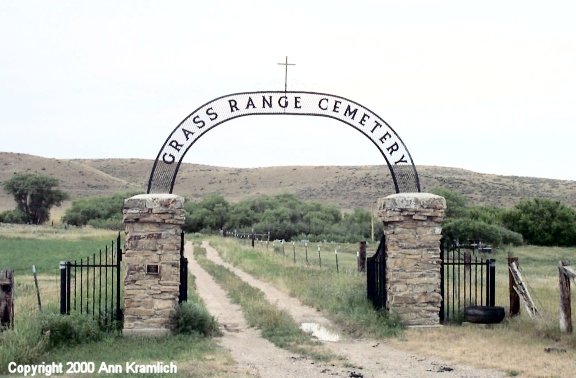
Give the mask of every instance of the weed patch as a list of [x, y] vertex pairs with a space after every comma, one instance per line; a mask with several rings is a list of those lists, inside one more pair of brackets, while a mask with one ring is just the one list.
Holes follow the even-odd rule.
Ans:
[[170, 328], [177, 334], [196, 334], [208, 337], [221, 335], [216, 319], [208, 313], [208, 312], [204, 307], [197, 303], [191, 302], [185, 302], [176, 306], [170, 318]]
[[55, 313], [49, 313], [45, 312], [39, 314], [36, 321], [39, 323], [42, 336], [47, 338], [48, 345], [48, 349], [63, 346], [74, 346], [78, 344], [87, 343], [101, 340], [105, 334], [100, 328], [99, 323], [88, 316], [79, 314], [63, 315]]

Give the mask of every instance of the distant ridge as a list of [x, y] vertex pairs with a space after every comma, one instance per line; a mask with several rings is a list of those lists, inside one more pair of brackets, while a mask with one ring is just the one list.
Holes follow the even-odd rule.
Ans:
[[[196, 201], [209, 193], [219, 193], [230, 201], [236, 201], [253, 196], [291, 193], [302, 199], [334, 204], [344, 209], [363, 208], [369, 209], [378, 198], [394, 193], [387, 166], [307, 166], [252, 168], [227, 168], [183, 163], [180, 169], [174, 192]], [[144, 159], [56, 159], [24, 154], [0, 152], [0, 185], [17, 172], [36, 172], [60, 179], [60, 188], [69, 193], [72, 199], [112, 194], [120, 192], [145, 192], [153, 161]], [[576, 181], [483, 174], [462, 169], [431, 166], [417, 166], [423, 192], [439, 186], [461, 193], [468, 198], [470, 204], [504, 207], [511, 207], [522, 198], [540, 197], [557, 199], [576, 208]], [[11, 197], [0, 190], [0, 211], [12, 209], [15, 205]]]

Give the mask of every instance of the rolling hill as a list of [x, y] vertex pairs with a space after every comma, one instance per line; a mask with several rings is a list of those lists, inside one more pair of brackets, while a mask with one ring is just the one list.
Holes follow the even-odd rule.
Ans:
[[[302, 199], [334, 204], [344, 209], [370, 208], [377, 198], [393, 193], [391, 180], [386, 166], [307, 166], [252, 168], [248, 169], [218, 167], [183, 163], [180, 169], [174, 192], [193, 200], [197, 200], [210, 193], [219, 193], [230, 201], [236, 201], [252, 196], [291, 193]], [[33, 172], [51, 176], [60, 180], [60, 188], [71, 195], [71, 200], [79, 198], [114, 194], [120, 192], [145, 192], [153, 160], [139, 159], [56, 159], [16, 153], [0, 153], [0, 184], [9, 179], [14, 173]], [[504, 207], [511, 207], [522, 198], [539, 197], [557, 199], [576, 208], [576, 181], [558, 180], [529, 177], [505, 176], [478, 173], [462, 169], [431, 166], [417, 166], [423, 191], [438, 187], [443, 187], [463, 194], [471, 204]], [[0, 211], [14, 208], [15, 204], [7, 193], [0, 191]], [[69, 200], [62, 208], [71, 205]]]

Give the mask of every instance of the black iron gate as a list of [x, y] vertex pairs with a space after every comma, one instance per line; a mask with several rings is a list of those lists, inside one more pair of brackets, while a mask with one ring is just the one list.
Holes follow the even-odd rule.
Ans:
[[443, 238], [440, 244], [441, 258], [441, 294], [443, 299], [440, 311], [440, 318], [441, 322], [455, 321], [462, 320], [465, 307], [476, 305], [495, 306], [495, 261], [482, 251], [481, 244], [476, 243], [462, 244], [455, 242], [446, 242]]
[[106, 245], [105, 249], [83, 259], [71, 261], [61, 261], [60, 266], [60, 314], [68, 314], [75, 312], [91, 315], [93, 319], [97, 319], [105, 324], [113, 325], [120, 327], [123, 316], [123, 311], [121, 305], [121, 271], [122, 251], [120, 247], [120, 232], [115, 240], [110, 245]]
[[366, 260], [367, 290], [367, 296], [377, 310], [385, 308], [387, 299], [386, 286], [386, 259], [385, 236], [383, 235], [377, 250], [375, 254]]
[[184, 253], [185, 235], [183, 231], [181, 233], [180, 256], [180, 270], [179, 299], [179, 303], [187, 302], [188, 296], [188, 258], [184, 257]]

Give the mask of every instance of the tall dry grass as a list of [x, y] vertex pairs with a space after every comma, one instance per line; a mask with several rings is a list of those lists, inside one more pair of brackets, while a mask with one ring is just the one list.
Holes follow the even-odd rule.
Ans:
[[[466, 325], [448, 325], [436, 328], [407, 329], [396, 337], [388, 338], [387, 342], [415, 353], [443, 358], [448, 361], [501, 370], [512, 376], [541, 377], [573, 377], [576, 373], [576, 336], [561, 334], [559, 330], [558, 313], [559, 299], [557, 266], [560, 259], [576, 259], [576, 248], [553, 248], [527, 246], [500, 250], [491, 255], [497, 260], [496, 276], [496, 305], [504, 306], [508, 310], [509, 297], [507, 259], [509, 254], [517, 256], [527, 285], [542, 315], [536, 319], [530, 319], [522, 306], [520, 316], [505, 320], [502, 324], [490, 326]], [[336, 274], [333, 267], [321, 269], [315, 264], [292, 263], [292, 245], [285, 245], [286, 256], [272, 249], [260, 248], [254, 249], [231, 240], [216, 239], [211, 241], [219, 250], [225, 259], [243, 269], [272, 283], [279, 288], [299, 298], [306, 303], [332, 313], [338, 317], [351, 319], [355, 316], [366, 316], [372, 311], [368, 306], [364, 308], [355, 302], [345, 303], [345, 296], [328, 288], [338, 286], [340, 280], [353, 280], [349, 283], [362, 298], [365, 293], [365, 277], [345, 274]], [[339, 307], [343, 302], [348, 309], [357, 309], [357, 315], [344, 311]], [[576, 289], [572, 289], [573, 310], [576, 315]], [[349, 331], [362, 327], [357, 326], [348, 327]], [[379, 332], [370, 332], [371, 337], [377, 336]], [[321, 275], [326, 275], [326, 280], [321, 279]]]

